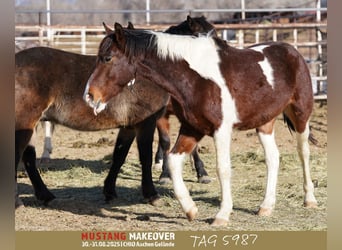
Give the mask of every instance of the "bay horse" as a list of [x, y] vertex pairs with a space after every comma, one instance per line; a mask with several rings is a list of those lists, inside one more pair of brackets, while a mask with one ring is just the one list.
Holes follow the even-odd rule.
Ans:
[[313, 107], [313, 96], [309, 71], [304, 59], [293, 46], [280, 42], [258, 44], [246, 49], [239, 49], [229, 46], [226, 41], [216, 37], [208, 37], [182, 36], [144, 30], [125, 30], [119, 23], [114, 23], [115, 32], [105, 37], [100, 44], [96, 68], [89, 78], [84, 94], [85, 100], [97, 113], [104, 109], [110, 99], [120, 94], [133, 79], [151, 81], [171, 94], [174, 110], [181, 123], [177, 140], [169, 155], [169, 164], [175, 195], [188, 219], [192, 220], [196, 217], [198, 210], [182, 178], [183, 158], [192, 151], [204, 135], [213, 136], [216, 150], [216, 162], [221, 194], [220, 208], [212, 223], [213, 226], [227, 226], [233, 207], [231, 189], [231, 170], [230, 151], [231, 135], [233, 128], [241, 130], [256, 129], [265, 153], [265, 159], [268, 171], [266, 191], [258, 212], [260, 216], [269, 216], [274, 208], [276, 199], [276, 187], [279, 164], [279, 153], [274, 136], [274, 124], [277, 116], [282, 113], [289, 126], [296, 133], [297, 149], [304, 173], [304, 206], [316, 208], [317, 204], [309, 168], [309, 139], [313, 138], [309, 130], [309, 120]]
[[[151, 167], [152, 163], [152, 144], [156, 121], [164, 113], [164, 107], [169, 99], [169, 95], [157, 85], [145, 82], [129, 87], [109, 103], [106, 111], [95, 117], [89, 107], [84, 103], [82, 93], [88, 79], [95, 66], [97, 56], [86, 56], [45, 47], [35, 47], [16, 53], [15, 58], [16, 67], [15, 72], [15, 166], [16, 172], [20, 160], [24, 161], [24, 165], [33, 186], [37, 199], [42, 201], [46, 204], [56, 197], [47, 188], [36, 168], [36, 155], [35, 148], [31, 140], [36, 126], [39, 120], [60, 124], [73, 129], [84, 131], [94, 131], [113, 128], [120, 128], [113, 155], [112, 165], [105, 181], [103, 191], [107, 202], [116, 196], [115, 188], [117, 176], [135, 136], [137, 140], [140, 161], [142, 165], [142, 195], [152, 203], [158, 198], [152, 179]], [[211, 30], [213, 26], [208, 27], [209, 23], [202, 18], [188, 18], [178, 26], [170, 27], [178, 31], [182, 30], [186, 34], [198, 32], [200, 26], [204, 32]], [[201, 177], [207, 174], [203, 166], [195, 161], [197, 175]], [[164, 166], [161, 177], [169, 177], [168, 168]], [[161, 143], [163, 150], [168, 151], [169, 141], [165, 143]], [[128, 28], [134, 29], [131, 23]], [[160, 140], [166, 140], [165, 136]], [[20, 201], [16, 199], [18, 206]]]

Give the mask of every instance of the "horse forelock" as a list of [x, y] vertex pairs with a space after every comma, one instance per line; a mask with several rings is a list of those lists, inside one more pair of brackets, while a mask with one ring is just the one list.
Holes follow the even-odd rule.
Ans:
[[147, 53], [154, 49], [155, 46], [154, 37], [149, 31], [143, 30], [124, 29], [125, 42], [122, 48], [121, 45], [117, 40], [114, 32], [108, 35], [104, 38], [100, 44], [98, 52], [98, 57], [109, 55], [114, 46], [121, 50], [130, 61], [135, 57], [146, 54]]
[[100, 44], [98, 54], [99, 56], [108, 55], [110, 53], [113, 42], [114, 37], [114, 33], [112, 34], [110, 34], [105, 37]]

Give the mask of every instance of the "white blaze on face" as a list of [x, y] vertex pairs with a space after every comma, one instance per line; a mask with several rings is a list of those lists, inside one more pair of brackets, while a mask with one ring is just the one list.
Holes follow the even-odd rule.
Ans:
[[89, 92], [89, 87], [90, 77], [87, 82], [85, 90], [83, 96], [83, 100], [87, 102], [88, 103], [89, 103], [88, 100], [89, 102], [89, 97], [88, 90]]
[[[268, 83], [270, 84], [273, 89], [274, 87], [274, 80], [273, 69], [270, 63], [265, 55], [264, 56], [264, 60], [257, 63], [260, 65], [260, 66], [266, 78]], [[254, 50], [263, 54], [263, 50], [267, 47], [270, 47], [267, 45], [261, 45], [259, 46], [251, 47], [250, 49]]]
[[104, 103], [99, 100], [96, 102], [92, 99], [88, 93], [89, 91], [89, 84], [92, 77], [93, 76], [91, 76], [88, 81], [84, 92], [83, 97], [84, 101], [92, 108], [95, 115], [99, 114], [102, 111], [106, 108], [107, 103]]

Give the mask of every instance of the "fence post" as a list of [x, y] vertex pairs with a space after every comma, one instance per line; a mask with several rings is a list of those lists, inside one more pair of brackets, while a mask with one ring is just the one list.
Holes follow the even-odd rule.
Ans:
[[294, 44], [293, 44], [296, 49], [299, 47], [297, 45], [298, 41], [298, 33], [297, 29], [294, 29], [293, 32]]
[[273, 29], [273, 41], [276, 42], [277, 40], [277, 29]]
[[255, 32], [255, 43], [259, 43], [260, 39], [260, 31], [258, 28]]
[[82, 26], [81, 33], [81, 53], [85, 55], [86, 53], [86, 29], [83, 27]]
[[[318, 65], [318, 76], [321, 77], [323, 76], [323, 61], [322, 54], [323, 54], [321, 42], [322, 40], [322, 34], [320, 30], [321, 29], [317, 27], [316, 30], [316, 35], [318, 46], [317, 48], [318, 52], [318, 58], [320, 61]], [[321, 4], [321, 0], [317, 0], [316, 3], [316, 9], [317, 7], [316, 14], [316, 19], [317, 23], [321, 21], [321, 10], [320, 12]], [[319, 80], [317, 86], [317, 91], [319, 91], [318, 93], [323, 90], [322, 84], [323, 86], [323, 81]]]
[[43, 45], [43, 41], [44, 31], [42, 27], [39, 27], [38, 36], [39, 34], [39, 45], [42, 46]]

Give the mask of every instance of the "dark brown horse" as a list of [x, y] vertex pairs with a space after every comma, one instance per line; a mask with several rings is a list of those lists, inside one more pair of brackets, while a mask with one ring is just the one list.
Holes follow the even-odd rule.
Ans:
[[279, 165], [279, 154], [274, 137], [274, 123], [278, 115], [282, 113], [290, 126], [296, 133], [298, 151], [304, 174], [304, 204], [308, 207], [316, 207], [317, 203], [314, 194], [314, 189], [309, 170], [309, 119], [313, 106], [313, 95], [309, 70], [302, 56], [291, 45], [284, 43], [271, 43], [259, 44], [246, 49], [237, 49], [230, 46], [224, 41], [216, 37], [181, 36], [143, 30], [126, 30], [116, 22], [115, 33], [106, 36], [101, 43], [98, 54], [98, 61], [85, 90], [86, 100], [96, 113], [106, 107], [106, 103], [112, 98], [120, 94], [131, 80], [150, 80], [170, 93], [172, 97], [174, 110], [181, 123], [178, 138], [169, 156], [169, 163], [175, 194], [189, 220], [194, 219], [198, 211], [182, 179], [182, 170], [184, 157], [191, 152], [204, 135], [212, 136], [215, 142], [217, 161], [217, 169], [221, 190], [221, 202], [220, 209], [212, 224], [216, 226], [223, 226], [227, 224], [233, 207], [230, 183], [231, 176], [230, 147], [231, 133], [233, 128], [244, 130], [256, 128], [264, 149], [268, 174], [265, 198], [259, 209], [259, 215], [270, 215], [275, 205], [277, 176]]
[[[82, 92], [89, 77], [95, 66], [96, 56], [85, 56], [49, 48], [33, 48], [19, 52], [15, 56], [16, 63], [15, 80], [15, 136], [16, 170], [20, 160], [22, 159], [35, 191], [36, 197], [46, 203], [55, 198], [43, 182], [36, 168], [36, 155], [34, 145], [28, 145], [36, 125], [39, 120], [51, 121], [77, 130], [92, 131], [121, 127], [116, 143], [113, 155], [112, 166], [104, 184], [104, 193], [107, 201], [116, 196], [115, 187], [116, 178], [134, 139], [136, 136], [139, 151], [139, 155], [142, 166], [142, 186], [143, 196], [153, 202], [158, 195], [153, 184], [151, 171], [152, 157], [152, 142], [157, 119], [163, 114], [165, 106], [169, 98], [168, 94], [159, 87], [146, 81], [127, 88], [117, 97], [110, 101], [106, 110], [95, 118], [91, 110], [83, 101]], [[185, 34], [191, 33], [191, 29], [198, 33], [198, 27], [202, 25], [204, 30], [209, 24], [202, 18], [189, 18], [185, 21], [172, 29], [183, 30]], [[198, 176], [207, 175], [202, 165], [197, 165]], [[165, 177], [170, 176], [165, 166], [161, 176]], [[162, 150], [168, 150], [169, 144], [164, 142]]]
[[[16, 125], [15, 129], [16, 137], [16, 167], [22, 157], [26, 169], [35, 190], [36, 197], [46, 203], [53, 199], [54, 195], [50, 193], [41, 179], [35, 165], [36, 157], [33, 145], [28, 145], [35, 126], [40, 119], [47, 120], [78, 130], [94, 131], [112, 128], [123, 127], [120, 131], [114, 152], [111, 170], [107, 178], [109, 182], [105, 182], [104, 192], [107, 200], [111, 196], [115, 196], [115, 180], [113, 172], [118, 170], [123, 163], [130, 144], [136, 136], [143, 170], [142, 184], [144, 197], [151, 199], [157, 195], [152, 180], [151, 166], [152, 162], [152, 145], [156, 119], [163, 114], [163, 106], [168, 102], [168, 95], [156, 85], [145, 82], [128, 89], [119, 96], [111, 101], [111, 107], [96, 117], [88, 106], [84, 104], [82, 93], [86, 82], [95, 64], [96, 58], [92, 56], [85, 56], [44, 47], [37, 47], [20, 52], [16, 54], [16, 86], [15, 99]], [[158, 97], [150, 95], [155, 92], [160, 93]]]

